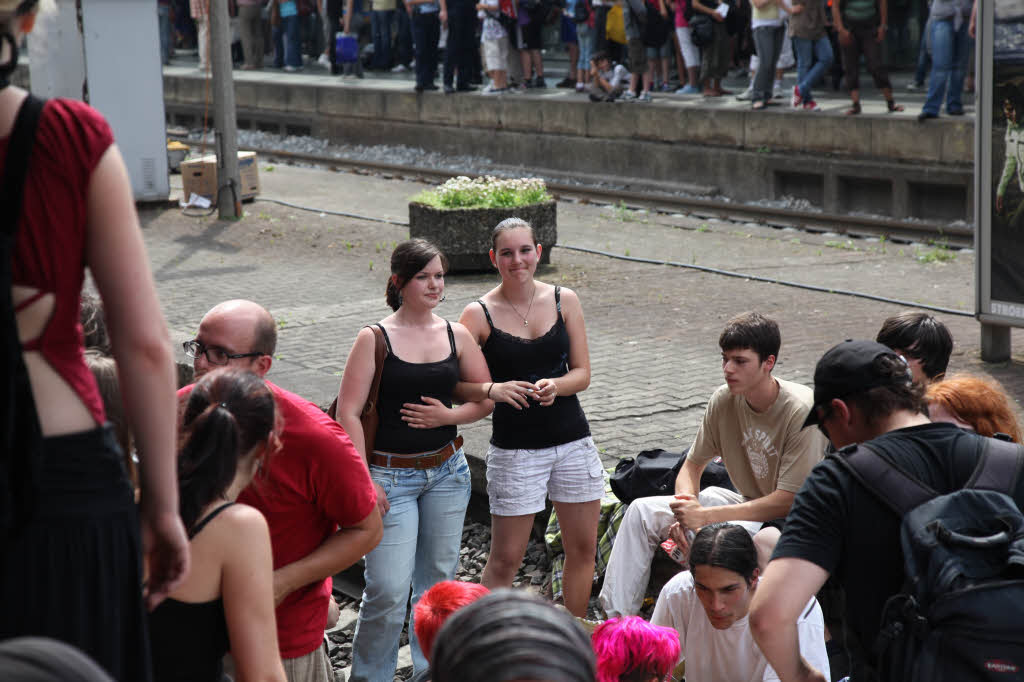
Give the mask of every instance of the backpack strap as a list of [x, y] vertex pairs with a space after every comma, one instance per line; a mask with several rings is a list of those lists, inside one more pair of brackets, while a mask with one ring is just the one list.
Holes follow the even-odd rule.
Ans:
[[936, 492], [904, 472], [873, 448], [864, 443], [844, 448], [837, 452], [829, 455], [842, 464], [853, 476], [882, 502], [901, 517], [908, 511], [937, 496]]
[[978, 464], [964, 487], [968, 488], [992, 490], [1004, 493], [1012, 496], [1024, 466], [1024, 448], [1015, 443], [993, 438], [985, 438]]

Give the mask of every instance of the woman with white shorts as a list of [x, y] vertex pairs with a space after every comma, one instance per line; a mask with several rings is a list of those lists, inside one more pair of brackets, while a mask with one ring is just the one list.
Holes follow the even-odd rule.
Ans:
[[480, 343], [494, 382], [460, 387], [468, 401], [489, 398], [495, 401], [492, 438], [487, 457], [487, 474], [492, 523], [491, 551], [481, 581], [489, 588], [510, 586], [523, 558], [536, 513], [544, 509], [546, 496], [551, 498], [559, 518], [566, 557], [563, 579], [564, 606], [576, 616], [585, 616], [592, 585], [600, 502], [604, 489], [602, 465], [576, 394], [586, 389], [590, 381], [589, 351], [581, 306], [575, 292], [533, 279], [542, 250], [527, 222], [511, 217], [494, 228], [490, 257], [501, 276], [501, 283], [463, 311], [460, 321]]

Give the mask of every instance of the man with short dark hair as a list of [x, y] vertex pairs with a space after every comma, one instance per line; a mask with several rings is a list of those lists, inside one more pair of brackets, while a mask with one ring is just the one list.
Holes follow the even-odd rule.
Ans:
[[[650, 563], [657, 545], [670, 536], [685, 553], [688, 549], [687, 531], [696, 532], [702, 527], [715, 522], [736, 521], [754, 535], [765, 522], [785, 518], [794, 497], [813, 466], [821, 459], [825, 442], [821, 435], [801, 429], [813, 401], [810, 388], [771, 376], [782, 340], [776, 322], [752, 311], [731, 319], [719, 338], [725, 382], [710, 398], [699, 430], [675, 483], [675, 495], [635, 499], [625, 514], [610, 557], [600, 598], [608, 617], [637, 614], [650, 576]], [[709, 462], [720, 456], [737, 491], [716, 487], [699, 490], [700, 476]]]
[[[382, 535], [382, 523], [367, 466], [340, 425], [313, 404], [268, 382], [282, 420], [281, 450], [268, 460], [264, 472], [237, 498], [265, 515], [271, 533], [278, 644], [289, 682], [317, 682], [333, 680], [331, 664], [322, 642], [331, 602], [332, 576], [350, 566], [375, 547]], [[276, 343], [276, 324], [268, 311], [251, 301], [233, 300], [217, 305], [202, 318], [195, 340], [185, 343], [186, 354], [193, 358], [196, 378], [225, 365], [264, 376], [269, 372]], [[190, 394], [190, 385], [178, 391], [180, 399]]]
[[912, 371], [914, 382], [924, 385], [942, 379], [946, 371], [953, 346], [953, 338], [947, 327], [934, 317], [924, 312], [907, 311], [886, 319], [876, 337], [877, 342], [890, 348], [897, 354], [903, 356]]
[[[829, 576], [834, 574], [845, 591], [847, 638], [855, 637], [863, 650], [871, 651], [887, 599], [900, 592], [905, 579], [900, 536], [900, 517], [857, 480], [839, 460], [843, 452], [816, 465], [796, 498], [751, 608], [751, 625], [756, 640], [782, 681], [827, 679], [803, 660], [794, 644], [800, 605], [817, 592]], [[931, 423], [926, 415], [923, 386], [913, 381], [908, 364], [891, 349], [872, 341], [846, 341], [827, 351], [815, 369], [814, 407], [805, 424], [818, 426], [837, 448], [866, 442], [893, 467], [942, 495], [963, 488], [974, 472], [985, 439], [947, 423]], [[1024, 502], [1024, 475], [1017, 481], [1014, 498], [1019, 508]]]

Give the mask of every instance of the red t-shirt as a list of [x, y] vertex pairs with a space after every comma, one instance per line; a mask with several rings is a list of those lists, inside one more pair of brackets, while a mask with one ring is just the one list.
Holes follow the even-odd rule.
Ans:
[[[83, 401], [98, 424], [105, 422], [103, 404], [94, 378], [84, 361], [82, 329], [80, 323], [80, 297], [85, 267], [87, 192], [91, 176], [100, 159], [114, 141], [110, 127], [99, 112], [82, 102], [64, 99], [54, 99], [47, 102], [42, 112], [30, 161], [23, 195], [21, 217], [14, 251], [12, 283], [35, 288], [41, 292], [55, 294], [55, 304], [51, 318], [40, 336], [24, 344], [25, 350], [37, 350]], [[0, 139], [0, 169], [6, 161], [10, 141], [8, 137]]]
[[[276, 386], [268, 381], [284, 423], [281, 450], [271, 458], [263, 476], [243, 491], [237, 500], [261, 511], [270, 525], [274, 570], [309, 555], [340, 527], [351, 526], [365, 519], [376, 503], [376, 496], [366, 464], [340, 425], [307, 400]], [[279, 648], [282, 658], [295, 658], [312, 652], [322, 643], [333, 579], [329, 578], [301, 588], [289, 595], [276, 609]], [[191, 389], [190, 385], [179, 391], [179, 397], [187, 396]]]

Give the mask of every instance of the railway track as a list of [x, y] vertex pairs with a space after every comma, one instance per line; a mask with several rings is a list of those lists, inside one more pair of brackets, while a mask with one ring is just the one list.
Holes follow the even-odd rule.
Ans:
[[[704, 218], [714, 218], [736, 222], [749, 222], [778, 227], [797, 227], [814, 232], [830, 232], [856, 237], [880, 237], [899, 242], [934, 242], [957, 248], [973, 248], [974, 232], [971, 226], [895, 219], [878, 216], [845, 214], [743, 203], [707, 196], [689, 196], [673, 193], [662, 187], [627, 189], [603, 186], [591, 186], [557, 180], [557, 175], [545, 171], [548, 190], [559, 199], [575, 199], [592, 203], [623, 205], [632, 209], [641, 208], [656, 212], [690, 214]], [[252, 147], [263, 159], [314, 164], [338, 170], [374, 172], [433, 182], [446, 180], [457, 175], [475, 175], [475, 172], [417, 166]], [[170, 134], [170, 138], [196, 144], [185, 135]], [[496, 166], [496, 170], [506, 170], [506, 166]]]

